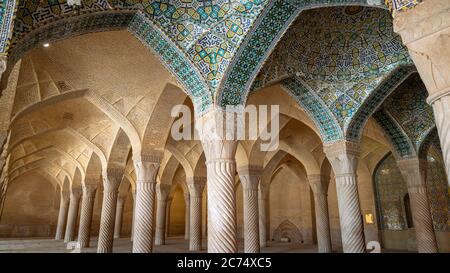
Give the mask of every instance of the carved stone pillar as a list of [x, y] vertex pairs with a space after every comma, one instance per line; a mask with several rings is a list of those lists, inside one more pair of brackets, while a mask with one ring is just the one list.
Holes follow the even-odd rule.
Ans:
[[428, 102], [432, 105], [436, 121], [436, 125], [440, 139], [443, 156], [447, 172], [448, 183], [450, 183], [450, 100], [450, 24], [450, 1], [446, 0], [426, 0], [406, 11], [398, 11], [394, 13], [394, 31], [400, 35], [404, 44], [407, 46], [409, 53], [426, 87], [429, 94]]
[[258, 213], [259, 219], [259, 232], [260, 248], [266, 247], [267, 245], [267, 214], [266, 209], [267, 191], [266, 187], [262, 185], [262, 183], [259, 184], [258, 193], [258, 205], [259, 215]]
[[80, 196], [81, 198], [81, 189], [72, 189], [72, 191], [70, 195], [70, 201], [68, 213], [67, 224], [66, 226], [64, 242], [67, 243], [75, 240], [75, 229], [77, 221], [78, 215]]
[[186, 179], [188, 180], [187, 184], [190, 196], [190, 225], [189, 248], [190, 251], [202, 251], [202, 197], [204, 188], [206, 184], [206, 178], [202, 177], [191, 178]]
[[157, 204], [156, 213], [156, 226], [155, 241], [155, 245], [165, 245], [165, 234], [166, 218], [167, 202], [167, 198], [170, 192], [171, 186], [166, 184], [159, 183], [156, 187]]
[[318, 253], [331, 253], [332, 249], [331, 244], [331, 240], [329, 219], [328, 206], [327, 194], [329, 182], [329, 178], [324, 177], [321, 175], [309, 175], [308, 180], [311, 186], [314, 196], [315, 212], [317, 233], [318, 249]]
[[427, 101], [432, 105], [437, 128], [445, 166], [447, 177], [448, 184], [450, 187], [450, 88], [447, 92], [437, 96], [430, 96]]
[[106, 180], [104, 176], [103, 188], [104, 186], [103, 196], [103, 200], [101, 216], [99, 237], [98, 242], [97, 253], [111, 253], [113, 249], [114, 230], [117, 201], [119, 185], [122, 180], [123, 173], [123, 169], [119, 168], [107, 168]]
[[95, 197], [97, 186], [96, 184], [86, 184], [83, 188], [83, 192], [82, 201], [80, 221], [78, 236], [78, 241], [81, 248], [89, 247], [90, 243], [90, 239], [92, 219], [94, 205]]
[[153, 227], [155, 192], [156, 180], [156, 176], [160, 166], [160, 158], [152, 157], [143, 157], [141, 161], [135, 162], [137, 178], [136, 198], [135, 217], [133, 251], [135, 253], [151, 253], [153, 248]]
[[69, 203], [70, 193], [67, 191], [61, 191], [60, 201], [60, 205], [59, 210], [58, 219], [55, 237], [55, 240], [63, 240], [64, 238], [64, 233], [66, 226]]
[[121, 236], [122, 225], [123, 217], [123, 212], [126, 199], [126, 196], [118, 196], [117, 201], [115, 219], [114, 234], [114, 238], [120, 238]]
[[425, 175], [423, 172], [427, 165], [421, 165], [418, 158], [410, 158], [397, 161], [397, 165], [403, 176], [406, 181], [409, 194], [414, 227], [415, 228], [417, 245], [418, 252], [423, 253], [434, 253], [438, 252], [436, 241], [430, 209], [425, 181]]
[[208, 218], [208, 252], [215, 253], [235, 253], [237, 249], [235, 178], [236, 171], [235, 160], [235, 156], [237, 144], [235, 132], [236, 121], [226, 117], [226, 112], [219, 109], [214, 109], [196, 119], [196, 127], [200, 137], [206, 158], [208, 188], [207, 186]]
[[134, 237], [134, 228], [135, 218], [136, 198], [135, 192], [133, 189], [132, 193], [133, 197], [133, 204], [132, 221], [131, 234], [130, 241], [132, 241], [133, 243]]
[[166, 203], [166, 211], [165, 228], [165, 238], [167, 239], [169, 236], [170, 218], [170, 214], [171, 206], [173, 198], [174, 197], [169, 196]]
[[258, 188], [261, 176], [262, 169], [250, 166], [245, 166], [247, 167], [240, 168], [238, 172], [241, 182], [243, 188], [244, 222], [244, 253], [260, 253], [259, 223], [258, 194]]
[[334, 171], [336, 183], [337, 194], [341, 231], [343, 250], [346, 253], [361, 253], [365, 252], [365, 244], [364, 239], [362, 217], [359, 200], [357, 184], [357, 163], [359, 152], [359, 146], [355, 143], [346, 141], [342, 141], [324, 146], [324, 151]]
[[6, 71], [7, 65], [7, 57], [4, 55], [0, 55], [0, 81], [2, 78], [2, 76], [5, 71]]
[[190, 226], [190, 197], [189, 192], [186, 192], [185, 194], [184, 192], [185, 210], [185, 231], [184, 236], [185, 240], [189, 240]]

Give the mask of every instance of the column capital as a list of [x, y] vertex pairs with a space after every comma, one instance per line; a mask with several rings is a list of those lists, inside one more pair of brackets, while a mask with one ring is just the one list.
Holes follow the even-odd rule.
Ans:
[[166, 184], [162, 183], [157, 183], [156, 186], [156, 193], [157, 199], [161, 201], [166, 200], [169, 194], [171, 189], [171, 185]]
[[120, 183], [121, 183], [124, 171], [124, 168], [113, 167], [109, 167], [106, 171], [106, 177], [107, 178], [103, 177], [104, 183], [104, 191], [113, 191], [118, 190]]
[[100, 181], [100, 177], [97, 178], [93, 177], [85, 177], [84, 182], [85, 185], [98, 185], [99, 181]]
[[419, 40], [436, 32], [442, 29], [450, 26], [450, 21], [449, 12], [450, 2], [447, 0], [427, 0], [415, 5], [413, 7], [401, 12], [394, 12], [393, 16], [394, 20], [393, 24], [395, 32], [401, 34], [404, 45], [407, 45], [411, 42]]
[[196, 176], [194, 177], [187, 177], [186, 180], [186, 185], [198, 183], [203, 184], [201, 183], [206, 184], [207, 180], [207, 178], [205, 177], [200, 176]]
[[137, 180], [136, 183], [156, 183], [156, 178], [160, 165], [160, 161], [136, 161], [134, 162]]
[[80, 188], [75, 188], [77, 189], [72, 189], [72, 191], [70, 193], [70, 200], [79, 201], [80, 198], [82, 194], [82, 189]]
[[409, 54], [415, 65], [423, 81], [430, 96], [434, 98], [440, 97], [450, 89], [450, 70], [447, 65], [450, 61], [450, 24], [450, 1], [446, 0], [425, 0], [414, 8], [405, 12], [400, 12], [394, 18], [394, 31], [402, 37], [403, 44], [407, 46]]
[[259, 166], [251, 165], [245, 165], [247, 166], [242, 166], [237, 169], [238, 174], [241, 176], [241, 175], [254, 176], [261, 177], [261, 176], [263, 172], [263, 168]]
[[424, 175], [426, 164], [425, 160], [421, 160], [416, 157], [411, 157], [413, 158], [409, 158], [397, 160], [397, 166], [405, 179], [407, 184], [407, 187], [411, 189], [418, 187], [425, 187], [425, 182]]
[[70, 198], [71, 192], [68, 190], [65, 190], [61, 191], [61, 197], [63, 201], [68, 202]]
[[83, 191], [83, 196], [91, 197], [95, 196], [95, 194], [97, 190], [98, 186], [95, 184], [87, 184], [82, 187]]
[[157, 151], [153, 151], [152, 154], [141, 154], [133, 155], [133, 158], [132, 158], [135, 165], [140, 162], [143, 163], [147, 162], [148, 163], [155, 163], [160, 164], [162, 160], [163, 156], [163, 152]]
[[324, 175], [316, 174], [311, 174], [313, 175], [308, 175], [308, 180], [312, 190], [314, 194], [327, 194], [329, 183], [329, 177], [328, 177]]
[[354, 142], [346, 141], [340, 141], [333, 143], [324, 145], [323, 149], [329, 161], [332, 166], [336, 176], [341, 175], [349, 174], [353, 174], [356, 172], [357, 162], [360, 153], [359, 144]]
[[187, 185], [189, 193], [191, 197], [201, 197], [205, 186], [207, 181], [206, 177], [192, 177], [187, 179]]
[[235, 152], [237, 145], [237, 130], [239, 122], [242, 120], [243, 114], [243, 107], [242, 109], [238, 107], [232, 111], [223, 109], [216, 107], [201, 116], [196, 118], [195, 125], [204, 149], [205, 154], [207, 161], [214, 160], [234, 160]]

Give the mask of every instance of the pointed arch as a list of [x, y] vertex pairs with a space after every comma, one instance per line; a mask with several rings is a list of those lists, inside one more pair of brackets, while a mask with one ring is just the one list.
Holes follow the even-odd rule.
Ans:
[[108, 157], [108, 163], [107, 168], [117, 169], [124, 170], [126, 166], [130, 152], [131, 148], [131, 144], [129, 139], [127, 135], [122, 128], [119, 128], [117, 132]]
[[[159, 97], [147, 123], [142, 140], [142, 150], [136, 150], [143, 155], [152, 155], [156, 154], [161, 156], [165, 145], [171, 131], [171, 126], [167, 126], [172, 124], [175, 118], [171, 114], [173, 107], [180, 105], [185, 103], [187, 99], [178, 86], [168, 83]], [[134, 153], [133, 157], [140, 156], [135, 154]]]
[[325, 143], [332, 142], [343, 139], [343, 132], [338, 122], [327, 106], [324, 103], [317, 95], [317, 94], [308, 88], [297, 76], [293, 78], [289, 78], [283, 81], [283, 87], [300, 105], [305, 110], [319, 130], [321, 139]]
[[411, 141], [407, 135], [394, 119], [385, 111], [382, 109], [372, 115], [385, 132], [392, 145], [394, 152], [395, 157], [400, 158], [410, 157], [411, 156], [416, 155], [416, 150], [415, 152], [414, 146]]
[[106, 166], [102, 167], [102, 164], [100, 159], [97, 154], [92, 152], [87, 165], [86, 168], [86, 173], [85, 178], [83, 182], [85, 184], [92, 184], [96, 185], [97, 184], [101, 181], [101, 177], [103, 169], [107, 167]]
[[400, 65], [390, 72], [380, 84], [376, 87], [364, 101], [352, 117], [348, 125], [345, 129], [345, 136], [347, 140], [359, 142], [362, 134], [362, 131], [367, 121], [380, 106], [381, 106], [385, 99], [416, 71], [415, 67], [412, 65]]
[[2, 85], [5, 84], [13, 65], [29, 51], [46, 43], [57, 41], [84, 34], [98, 32], [117, 30], [127, 30], [132, 34], [148, 48], [158, 56], [161, 62], [177, 79], [183, 86], [185, 92], [189, 95], [202, 111], [212, 104], [212, 97], [208, 86], [202, 76], [200, 72], [185, 53], [146, 15], [142, 11], [119, 9], [111, 10], [107, 10], [92, 12], [77, 16], [71, 16], [58, 19], [32, 31], [22, 38], [16, 41], [11, 45], [15, 46], [9, 52], [7, 69], [3, 75], [2, 80]]
[[193, 177], [193, 175], [194, 173], [190, 163], [189, 162], [186, 158], [176, 147], [171, 144], [167, 144], [166, 147], [167, 151], [169, 151], [176, 159], [181, 165], [185, 171], [186, 177]]
[[381, 3], [369, 5], [366, 0], [332, 0], [304, 1], [288, 1], [276, 0], [270, 2], [254, 24], [251, 30], [242, 43], [237, 53], [235, 54], [233, 63], [228, 67], [221, 85], [216, 95], [216, 99], [220, 106], [244, 104], [251, 86], [255, 78], [272, 51], [286, 32], [290, 26], [303, 10], [322, 7], [352, 5], [369, 6], [383, 8], [387, 7]]
[[71, 186], [72, 191], [76, 189], [81, 189], [82, 185], [82, 178], [80, 170], [77, 168], [76, 167], [72, 181], [72, 185]]

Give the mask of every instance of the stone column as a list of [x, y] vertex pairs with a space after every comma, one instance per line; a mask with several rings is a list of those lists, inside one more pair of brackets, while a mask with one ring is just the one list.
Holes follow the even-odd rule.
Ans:
[[156, 224], [155, 241], [155, 245], [165, 245], [165, 232], [166, 218], [167, 202], [167, 198], [170, 192], [171, 186], [166, 184], [159, 183], [156, 187], [157, 204], [156, 213]]
[[70, 195], [70, 201], [68, 213], [67, 224], [66, 226], [64, 242], [67, 243], [75, 240], [75, 229], [78, 216], [79, 204], [80, 199], [81, 195], [81, 189], [72, 189], [72, 191]]
[[117, 199], [116, 212], [115, 217], [114, 234], [114, 238], [120, 238], [121, 236], [122, 225], [123, 215], [124, 205], [126, 200], [126, 196], [119, 196]]
[[[208, 211], [207, 208], [204, 212], [204, 214], [203, 218], [205, 221], [201, 220], [203, 221], [202, 230], [202, 236], [203, 238], [207, 238], [208, 230], [207, 222], [208, 216]], [[208, 206], [207, 202], [207, 198], [205, 198], [205, 208], [209, 207]]]
[[169, 236], [170, 217], [171, 204], [172, 204], [173, 197], [169, 196], [166, 203], [166, 211], [165, 228], [165, 238], [167, 239]]
[[247, 167], [240, 168], [238, 172], [241, 182], [243, 188], [244, 222], [244, 253], [260, 253], [259, 223], [258, 194], [258, 188], [261, 176], [262, 169], [250, 166], [245, 166]]
[[5, 71], [6, 71], [7, 65], [7, 59], [6, 55], [0, 55], [0, 81], [2, 78], [2, 76]]
[[60, 205], [59, 210], [58, 219], [55, 237], [55, 240], [63, 240], [64, 238], [64, 233], [66, 226], [69, 203], [70, 193], [67, 191], [61, 191], [60, 201]]
[[435, 96], [430, 96], [427, 101], [432, 105], [437, 128], [445, 166], [447, 177], [448, 184], [450, 187], [450, 86], [448, 91], [442, 94]]
[[266, 247], [267, 245], [267, 220], [266, 216], [267, 214], [266, 209], [267, 191], [265, 187], [261, 183], [259, 184], [258, 195], [259, 225], [259, 232], [260, 248]]
[[434, 253], [438, 252], [429, 203], [427, 193], [424, 170], [427, 165], [421, 165], [418, 158], [411, 158], [407, 159], [403, 159], [396, 162], [403, 176], [406, 181], [411, 203], [411, 211], [413, 219], [413, 222], [416, 234], [417, 248], [419, 253]]
[[140, 161], [135, 160], [135, 165], [137, 177], [136, 200], [134, 230], [133, 253], [151, 253], [153, 248], [153, 226], [155, 193], [156, 177], [160, 164], [160, 158], [145, 156]]
[[314, 196], [315, 211], [316, 223], [317, 234], [318, 248], [318, 253], [331, 253], [332, 251], [329, 219], [328, 206], [327, 194], [329, 182], [329, 178], [325, 177], [321, 175], [309, 175], [308, 180], [311, 186]]
[[359, 145], [353, 142], [341, 141], [328, 145], [324, 145], [324, 151], [333, 169], [335, 175], [340, 222], [343, 251], [346, 253], [361, 253], [365, 252], [365, 244], [364, 239], [362, 217], [359, 200], [357, 184], [357, 163], [359, 152]]
[[103, 188], [104, 186], [103, 195], [103, 199], [101, 216], [99, 237], [98, 242], [97, 253], [111, 253], [113, 249], [114, 230], [116, 209], [118, 193], [119, 186], [122, 180], [123, 172], [124, 170], [121, 168], [107, 168], [106, 180], [104, 176]]
[[204, 188], [206, 184], [206, 178], [202, 177], [187, 178], [188, 181], [187, 184], [190, 196], [190, 225], [189, 248], [190, 251], [202, 251], [202, 197]]
[[130, 241], [132, 241], [133, 243], [134, 237], [134, 228], [135, 218], [136, 198], [134, 189], [132, 193], [133, 197], [133, 206], [132, 219], [131, 234]]
[[236, 171], [235, 160], [235, 156], [237, 144], [235, 132], [236, 121], [226, 117], [226, 112], [220, 109], [214, 109], [196, 119], [196, 127], [200, 137], [206, 158], [208, 188], [207, 186], [208, 218], [208, 252], [213, 253], [235, 253], [237, 249], [235, 178]]
[[410, 55], [426, 87], [429, 94], [428, 102], [432, 105], [436, 121], [436, 125], [440, 139], [448, 180], [450, 184], [450, 64], [450, 1], [446, 0], [426, 0], [408, 10], [394, 11], [394, 31], [400, 35], [404, 44], [408, 49]]
[[82, 204], [78, 236], [78, 240], [80, 248], [84, 248], [89, 247], [90, 243], [90, 239], [92, 219], [94, 205], [95, 197], [97, 186], [96, 184], [86, 184], [83, 188]]
[[185, 208], [185, 231], [184, 236], [185, 240], [189, 240], [190, 224], [190, 199], [189, 192], [185, 192], [184, 194]]

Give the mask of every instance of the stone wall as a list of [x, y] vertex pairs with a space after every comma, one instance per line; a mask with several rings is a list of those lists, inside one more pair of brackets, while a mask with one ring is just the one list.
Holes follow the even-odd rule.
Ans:
[[59, 197], [60, 199], [59, 189], [53, 184], [37, 173], [33, 172], [29, 172], [11, 183], [9, 186], [5, 202], [3, 213], [0, 224], [0, 237], [54, 237], [59, 209]]

